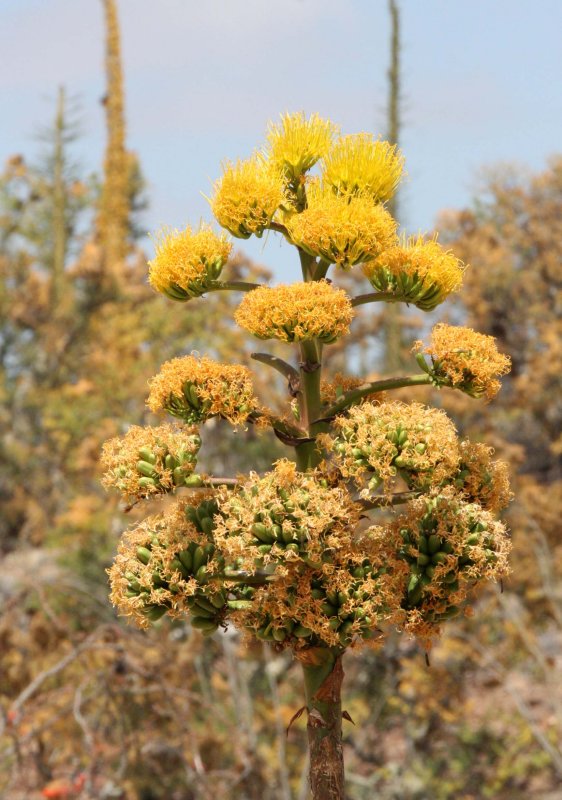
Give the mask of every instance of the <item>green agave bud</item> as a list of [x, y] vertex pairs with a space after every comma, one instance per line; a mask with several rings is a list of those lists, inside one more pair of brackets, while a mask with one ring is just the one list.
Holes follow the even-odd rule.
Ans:
[[137, 558], [145, 565], [149, 563], [151, 556], [151, 552], [145, 547], [138, 547], [136, 551]]

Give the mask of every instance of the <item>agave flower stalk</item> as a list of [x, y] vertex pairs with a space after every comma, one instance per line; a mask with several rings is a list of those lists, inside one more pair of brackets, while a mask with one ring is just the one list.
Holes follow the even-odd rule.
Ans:
[[[180, 494], [164, 514], [152, 515], [124, 535], [110, 573], [113, 603], [145, 629], [165, 616], [186, 617], [206, 637], [231, 625], [277, 649], [290, 649], [302, 665], [310, 752], [310, 784], [314, 800], [344, 800], [341, 690], [344, 654], [364, 646], [380, 647], [393, 626], [416, 638], [427, 651], [447, 620], [468, 612], [469, 598], [483, 581], [499, 579], [508, 570], [509, 537], [496, 515], [510, 500], [506, 465], [493, 460], [491, 448], [458, 439], [454, 425], [444, 412], [415, 402], [392, 402], [389, 391], [428, 385], [461, 391], [472, 397], [493, 398], [510, 363], [491, 339], [466, 328], [437, 325], [427, 348], [417, 342], [412, 363], [419, 373], [370, 381], [330, 374], [330, 345], [349, 332], [357, 306], [373, 302], [410, 303], [429, 312], [460, 287], [465, 266], [434, 239], [398, 239], [395, 222], [385, 205], [392, 197], [403, 171], [403, 158], [396, 148], [367, 134], [340, 137], [336, 126], [316, 115], [293, 114], [270, 126], [267, 144], [247, 160], [225, 165], [210, 202], [217, 223], [236, 238], [278, 233], [296, 248], [303, 280], [292, 285], [262, 286], [228, 278], [229, 238], [206, 225], [160, 236], [148, 278], [155, 290], [180, 303], [191, 302], [209, 292], [230, 290], [243, 293], [234, 321], [259, 340], [279, 339], [294, 356], [292, 362], [267, 353], [254, 353], [254, 362], [281, 374], [287, 381], [286, 415], [275, 414], [259, 402], [247, 366], [222, 364], [206, 356], [186, 355], [168, 361], [150, 383], [149, 409], [175, 417], [175, 425], [133, 429], [104, 446], [105, 484], [118, 489], [128, 501], [148, 501], [155, 496]], [[201, 472], [198, 455], [207, 420], [215, 417], [275, 434], [288, 447], [288, 457], [275, 463], [265, 475], [218, 477]], [[339, 272], [361, 268], [376, 291], [352, 299], [337, 284]]]

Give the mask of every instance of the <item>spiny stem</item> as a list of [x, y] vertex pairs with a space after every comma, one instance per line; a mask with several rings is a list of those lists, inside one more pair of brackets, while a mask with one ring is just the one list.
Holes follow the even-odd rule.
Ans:
[[359, 402], [362, 398], [370, 394], [388, 390], [413, 386], [430, 385], [433, 381], [430, 375], [420, 375], [397, 378], [392, 378], [366, 383], [344, 394], [338, 401], [323, 412], [323, 418], [317, 422], [327, 421], [344, 409]]

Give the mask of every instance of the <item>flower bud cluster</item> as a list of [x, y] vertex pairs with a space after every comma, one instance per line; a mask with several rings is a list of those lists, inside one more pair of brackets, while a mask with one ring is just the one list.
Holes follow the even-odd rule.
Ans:
[[122, 537], [114, 563], [108, 571], [111, 585], [111, 599], [123, 615], [130, 617], [141, 627], [146, 627], [166, 614], [176, 618], [184, 611], [190, 614], [192, 625], [207, 634], [213, 633], [224, 618], [227, 610], [226, 595], [221, 585], [213, 582], [213, 576], [223, 572], [223, 562], [212, 541], [213, 517], [218, 507], [212, 498], [206, 498], [194, 506], [180, 502], [167, 513], [150, 517]]
[[245, 421], [251, 412], [257, 408], [258, 404], [254, 395], [250, 369], [240, 365], [230, 365], [217, 362], [207, 357], [184, 356], [165, 362], [158, 373], [150, 382], [150, 390], [147, 405], [154, 412], [164, 410], [190, 424], [201, 423], [213, 416], [221, 416], [235, 425]]
[[459, 614], [469, 592], [484, 581], [497, 579], [508, 572], [507, 557], [512, 547], [505, 526], [477, 504], [467, 502], [450, 487], [437, 494], [421, 497], [409, 503], [405, 512], [398, 517], [384, 535], [396, 558], [408, 565], [409, 574], [402, 604], [405, 614], [405, 629], [428, 642], [437, 634], [440, 623]]
[[344, 477], [351, 477], [361, 485], [367, 485], [362, 494], [368, 494], [382, 485], [387, 492], [394, 486], [398, 477], [402, 478], [410, 488], [421, 489], [441, 484], [457, 472], [459, 461], [459, 449], [454, 425], [443, 411], [426, 407], [418, 403], [384, 402], [379, 404], [367, 403], [353, 407], [345, 415], [337, 416], [333, 423], [337, 433], [335, 438], [325, 435], [320, 437], [321, 442], [334, 454], [336, 464]]
[[106, 488], [114, 487], [130, 500], [141, 499], [159, 493], [165, 493], [182, 486], [189, 486], [197, 461], [198, 452], [201, 445], [201, 438], [195, 428], [182, 428], [169, 425], [164, 425], [157, 427], [132, 426], [124, 436], [110, 439], [103, 446], [101, 463], [105, 470], [102, 482]]

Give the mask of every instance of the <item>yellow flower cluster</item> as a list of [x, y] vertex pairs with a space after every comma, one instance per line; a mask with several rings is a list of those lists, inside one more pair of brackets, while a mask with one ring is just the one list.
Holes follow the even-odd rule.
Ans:
[[476, 503], [468, 503], [448, 487], [438, 495], [421, 497], [409, 503], [404, 511], [384, 533], [381, 544], [387, 543], [389, 568], [397, 559], [408, 565], [409, 575], [402, 605], [405, 613], [404, 627], [430, 647], [432, 638], [438, 635], [440, 623], [459, 614], [463, 603], [476, 586], [486, 580], [496, 580], [508, 572], [508, 557], [511, 545], [505, 526]]
[[258, 338], [265, 339], [275, 338], [287, 342], [296, 342], [313, 339], [319, 339], [327, 344], [348, 333], [353, 311], [348, 295], [342, 290], [334, 287], [326, 281], [301, 282], [290, 285], [280, 285], [273, 287], [261, 287], [250, 292], [246, 295], [235, 313], [235, 320], [237, 324]]
[[292, 241], [308, 253], [345, 268], [373, 259], [395, 242], [397, 223], [382, 205], [374, 203], [371, 196], [365, 193], [350, 195], [337, 194], [330, 186], [316, 182], [309, 187], [307, 197], [308, 207], [299, 214], [286, 214], [285, 223]]
[[[189, 519], [187, 512], [198, 510], [181, 501], [166, 513], [149, 517], [134, 528], [125, 533], [120, 542], [115, 560], [108, 572], [110, 578], [112, 603], [118, 607], [121, 614], [132, 618], [135, 623], [144, 628], [167, 613], [174, 618], [187, 611], [196, 616], [203, 607], [195, 604], [211, 602], [217, 616], [224, 612], [226, 600], [219, 587], [209, 583], [208, 576], [222, 571], [222, 563], [214, 554], [214, 547], [205, 533]], [[197, 577], [205, 570], [204, 583]]]
[[333, 422], [338, 434], [335, 439], [325, 434], [318, 440], [336, 454], [336, 463], [344, 477], [352, 477], [361, 485], [368, 481], [367, 488], [362, 491], [365, 496], [382, 484], [389, 490], [396, 482], [397, 477], [401, 477], [410, 488], [418, 488], [439, 485], [457, 472], [459, 461], [459, 449], [454, 425], [443, 411], [427, 407], [418, 403], [384, 402], [380, 404], [366, 403], [352, 407], [345, 416], [337, 416]]
[[283, 115], [279, 124], [270, 124], [268, 135], [270, 161], [286, 178], [290, 182], [295, 182], [329, 151], [337, 128], [331, 121], [322, 119], [318, 114], [312, 114], [308, 119], [301, 113]]
[[[432, 374], [437, 380], [451, 385], [474, 397], [484, 396], [488, 399], [493, 398], [502, 386], [497, 378], [509, 372], [511, 363], [510, 358], [500, 353], [497, 348], [494, 337], [476, 332], [469, 328], [440, 323], [432, 329], [431, 344], [422, 351], [431, 356], [433, 363]], [[422, 349], [423, 344], [419, 342], [415, 344], [418, 350]]]
[[230, 365], [217, 362], [207, 357], [186, 356], [173, 359], [163, 364], [160, 371], [150, 382], [150, 390], [147, 405], [154, 412], [164, 410], [192, 425], [214, 416], [221, 416], [235, 425], [245, 421], [251, 412], [256, 409], [258, 404], [253, 392], [251, 373], [249, 369], [241, 365]]
[[377, 625], [391, 617], [399, 606], [404, 587], [402, 564], [395, 572], [389, 571], [368, 540], [355, 534], [363, 507], [353, 503], [344, 486], [330, 486], [320, 473], [298, 473], [294, 463], [284, 460], [277, 462], [273, 471], [260, 478], [254, 473], [234, 492], [225, 491], [218, 497], [219, 513], [215, 518], [215, 542], [226, 562], [235, 562], [246, 572], [266, 571], [271, 577], [265, 584], [246, 593], [247, 601], [232, 605], [234, 623], [250, 631], [260, 639], [299, 649], [322, 645], [347, 647], [373, 641]]
[[132, 426], [123, 437], [115, 437], [105, 442], [102, 450], [101, 463], [105, 471], [102, 482], [106, 488], [116, 488], [128, 499], [139, 499], [171, 491], [178, 487], [188, 485], [196, 465], [198, 452], [201, 445], [201, 440], [195, 428], [181, 428], [166, 424], [159, 427], [148, 427]]
[[446, 251], [434, 240], [425, 241], [422, 236], [412, 238], [386, 250], [376, 259], [366, 264], [363, 271], [375, 290], [393, 295], [396, 300], [411, 303], [423, 310], [430, 311], [443, 301], [452, 292], [461, 287], [464, 265], [450, 252]]
[[466, 440], [460, 443], [460, 459], [459, 472], [454, 484], [469, 501], [478, 503], [485, 509], [491, 512], [498, 512], [507, 507], [513, 496], [510, 489], [509, 476], [509, 467], [503, 460], [492, 461], [493, 448], [481, 443], [473, 443]]
[[188, 226], [184, 231], [162, 231], [157, 240], [155, 258], [149, 262], [149, 281], [153, 288], [174, 300], [185, 301], [192, 297], [201, 296], [220, 275], [223, 267], [228, 259], [232, 246], [225, 236], [217, 236], [209, 226], [202, 225], [196, 233]]
[[247, 239], [253, 234], [260, 237], [271, 221], [276, 211], [283, 201], [284, 194], [281, 174], [257, 154], [250, 159], [226, 164], [222, 177], [215, 183], [211, 206], [214, 215], [220, 225], [237, 237]]
[[235, 624], [251, 633], [253, 637], [291, 648], [298, 653], [310, 648], [321, 647], [359, 648], [366, 645], [373, 647], [382, 645], [379, 625], [397, 620], [404, 583], [404, 569], [401, 564], [393, 572], [379, 556], [373, 561], [358, 547], [351, 551], [346, 548], [332, 554], [331, 563], [316, 571], [301, 568], [298, 563], [290, 563], [269, 583], [256, 589], [246, 607], [231, 615]]
[[222, 518], [217, 520], [214, 539], [226, 559], [239, 563], [244, 569], [253, 573], [259, 565], [273, 562], [312, 561], [321, 566], [325, 554], [346, 544], [349, 548], [352, 533], [359, 519], [362, 507], [353, 503], [345, 487], [329, 487], [326, 481], [314, 473], [298, 473], [294, 463], [287, 460], [280, 460], [275, 465], [274, 470], [260, 478], [253, 472], [236, 491], [225, 491], [217, 497]]
[[402, 176], [404, 160], [396, 147], [385, 141], [377, 140], [369, 133], [360, 133], [340, 138], [324, 159], [322, 176], [325, 182], [341, 193], [367, 192], [376, 202], [384, 202], [391, 198], [395, 192]]

